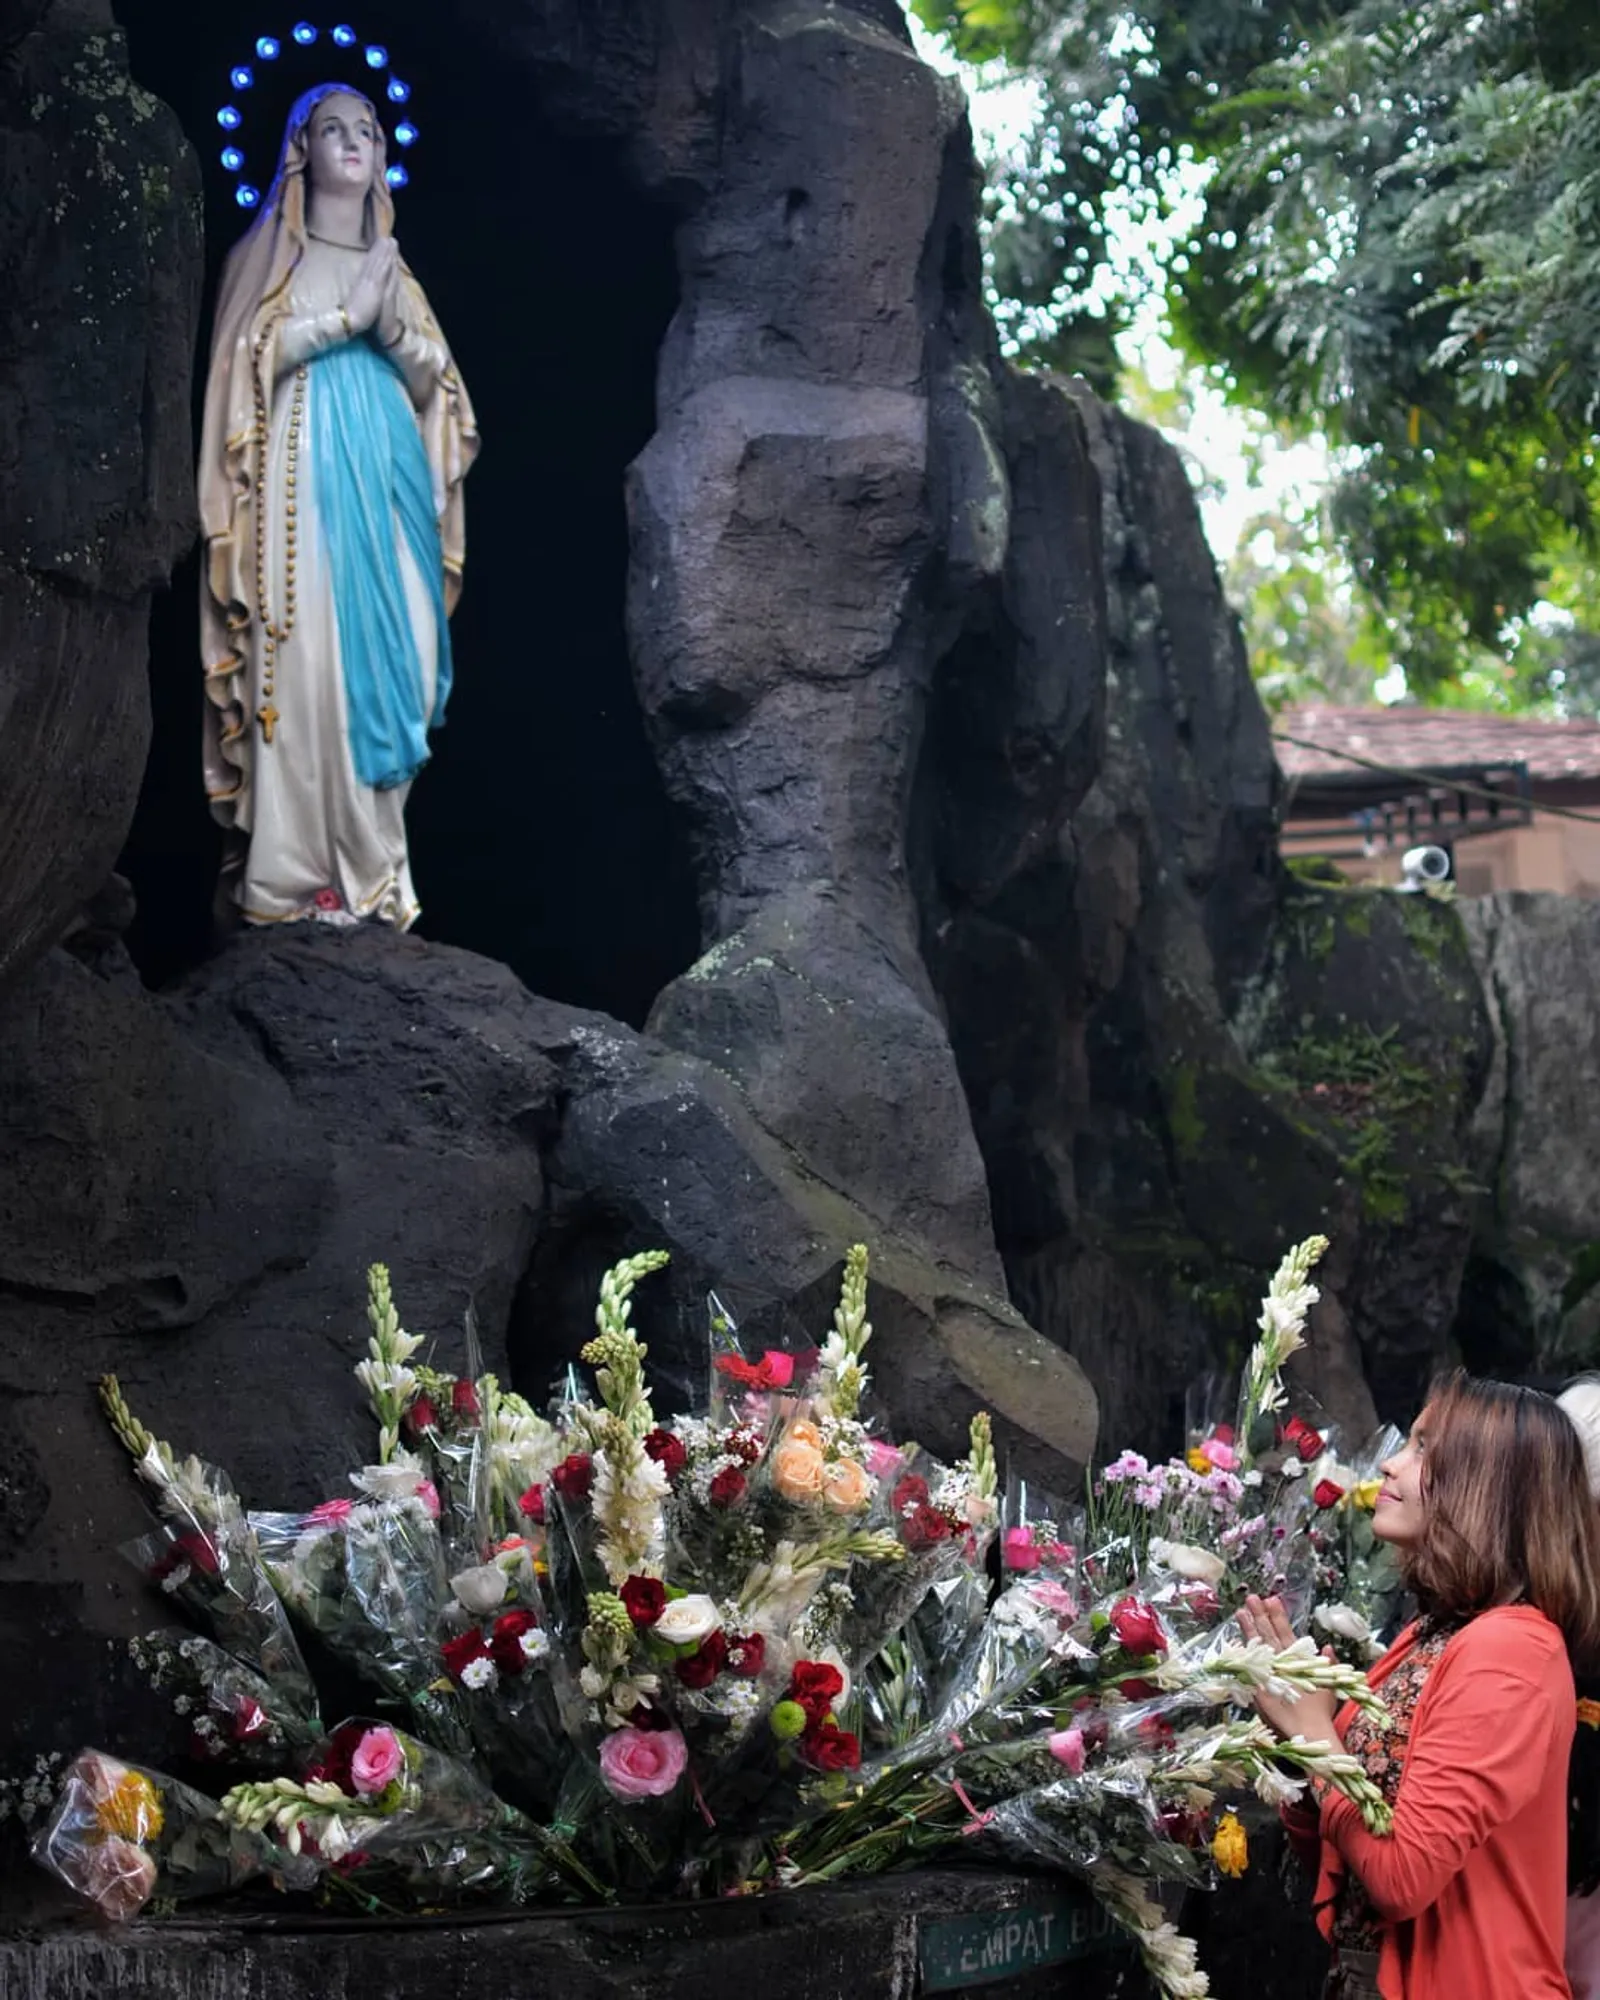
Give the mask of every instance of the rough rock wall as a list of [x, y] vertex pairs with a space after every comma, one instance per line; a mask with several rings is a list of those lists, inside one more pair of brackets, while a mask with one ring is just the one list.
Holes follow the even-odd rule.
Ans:
[[60, 934], [109, 876], [132, 814], [147, 747], [146, 637], [150, 591], [163, 582], [195, 530], [187, 387], [198, 302], [198, 166], [169, 111], [130, 83], [107, 0], [23, 0], [0, 19], [0, 148], [6, 194], [0, 210], [0, 724], [0, 986], [18, 977]]

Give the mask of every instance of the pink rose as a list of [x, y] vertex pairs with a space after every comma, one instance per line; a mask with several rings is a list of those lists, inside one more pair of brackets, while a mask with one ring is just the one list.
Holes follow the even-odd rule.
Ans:
[[333, 1526], [342, 1525], [353, 1511], [354, 1502], [347, 1498], [335, 1498], [323, 1502], [309, 1512], [306, 1518], [308, 1524]]
[[598, 1754], [602, 1779], [615, 1798], [628, 1802], [664, 1795], [673, 1789], [687, 1766], [687, 1746], [678, 1730], [644, 1730], [630, 1726], [614, 1731], [603, 1740]]
[[1076, 1617], [1078, 1608], [1074, 1593], [1064, 1585], [1052, 1579], [1042, 1579], [1029, 1588], [1029, 1594], [1033, 1600], [1051, 1612], [1065, 1624]]
[[394, 1730], [381, 1727], [365, 1731], [355, 1748], [351, 1761], [351, 1782], [356, 1793], [370, 1797], [380, 1794], [399, 1776], [404, 1766], [404, 1754]]
[[901, 1454], [895, 1447], [880, 1439], [873, 1439], [868, 1442], [866, 1460], [868, 1469], [876, 1479], [885, 1479], [898, 1470], [901, 1463]]
[[1002, 1543], [1002, 1558], [1004, 1567], [1011, 1570], [1030, 1571], [1039, 1567], [1041, 1556], [1030, 1530], [1024, 1526], [1016, 1526], [1005, 1531]]
[[1240, 1454], [1231, 1444], [1216, 1434], [1202, 1441], [1198, 1448], [1201, 1455], [1215, 1468], [1231, 1472], [1236, 1471], [1241, 1463]]
[[434, 1483], [424, 1479], [418, 1486], [415, 1497], [420, 1501], [431, 1519], [436, 1521], [440, 1518], [441, 1510], [440, 1498]]
[[1074, 1776], [1080, 1775], [1085, 1768], [1086, 1750], [1082, 1731], [1074, 1727], [1052, 1733], [1047, 1740], [1050, 1754]]

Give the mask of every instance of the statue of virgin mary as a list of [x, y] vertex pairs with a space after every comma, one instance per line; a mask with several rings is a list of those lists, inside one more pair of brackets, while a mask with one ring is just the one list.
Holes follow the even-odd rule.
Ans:
[[444, 713], [452, 672], [448, 619], [460, 590], [464, 545], [462, 483], [479, 446], [471, 405], [424, 293], [397, 253], [382, 126], [370, 102], [340, 84], [312, 88], [291, 111], [275, 180], [254, 224], [228, 257], [222, 281], [207, 385], [198, 487], [205, 551], [200, 608], [205, 682], [204, 762], [209, 803], [229, 834], [223, 874], [231, 901], [248, 923], [378, 920], [406, 929], [417, 917], [403, 818], [408, 791]]

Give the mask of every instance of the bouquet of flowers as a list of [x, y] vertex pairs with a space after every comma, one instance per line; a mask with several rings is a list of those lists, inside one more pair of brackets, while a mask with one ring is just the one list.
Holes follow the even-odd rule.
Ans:
[[[1282, 1364], [1301, 1339], [1320, 1238], [1291, 1252], [1273, 1281], [1233, 1422], [1205, 1425], [1183, 1457], [1157, 1465], [1125, 1452], [1094, 1480], [1082, 1508], [1013, 1478], [1001, 1496], [989, 1417], [974, 1418], [967, 1457], [952, 1466], [885, 1434], [871, 1413], [866, 1250], [850, 1250], [833, 1325], [819, 1347], [745, 1352], [730, 1316], [713, 1300], [707, 1391], [697, 1414], [658, 1415], [631, 1309], [635, 1290], [666, 1258], [647, 1251], [605, 1274], [591, 1337], [547, 1420], [483, 1371], [469, 1323], [465, 1373], [455, 1377], [419, 1364], [380, 1265], [370, 1273], [369, 1349], [356, 1371], [378, 1426], [377, 1461], [351, 1475], [353, 1491], [300, 1514], [244, 1514], [223, 1475], [152, 1440], [109, 1382], [106, 1408], [165, 1512], [166, 1593], [207, 1630], [146, 1641], [145, 1657], [213, 1757], [241, 1770], [218, 1806], [148, 1773], [168, 1827], [200, 1828], [229, 1866], [385, 1910], [458, 1901], [750, 1893], [889, 1868], [950, 1847], [1051, 1861], [1081, 1876], [1132, 1933], [1164, 1992], [1194, 1996], [1206, 1983], [1159, 1901], [1163, 1884], [1208, 1883], [1243, 1866], [1245, 1834], [1222, 1795], [1247, 1789], [1276, 1804], [1317, 1775], [1347, 1792], [1378, 1829], [1388, 1810], [1356, 1763], [1323, 1745], [1277, 1741], [1249, 1711], [1255, 1691], [1324, 1687], [1372, 1703], [1357, 1666], [1323, 1657], [1309, 1636], [1279, 1655], [1236, 1638], [1231, 1613], [1247, 1590], [1280, 1589], [1300, 1610], [1382, 1582], [1360, 1508], [1367, 1458], [1341, 1463], [1328, 1436], [1283, 1412]], [[149, 1822], [94, 1820], [110, 1759], [86, 1752], [37, 1851], [44, 1863], [116, 1914], [178, 1870]], [[324, 1737], [291, 1617], [364, 1677], [393, 1717], [356, 1718]]]

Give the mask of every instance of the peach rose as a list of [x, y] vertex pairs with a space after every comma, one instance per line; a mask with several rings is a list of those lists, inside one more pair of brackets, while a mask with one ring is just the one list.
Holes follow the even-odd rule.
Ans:
[[789, 1439], [809, 1445], [819, 1451], [822, 1449], [822, 1439], [820, 1431], [816, 1425], [808, 1420], [799, 1420], [790, 1426], [787, 1433]]
[[140, 1847], [122, 1837], [110, 1836], [74, 1854], [66, 1878], [112, 1922], [123, 1922], [138, 1914], [158, 1886], [157, 1862]]
[[822, 1498], [824, 1463], [820, 1449], [808, 1440], [791, 1435], [775, 1452], [772, 1462], [773, 1483], [782, 1497], [795, 1502], [811, 1502]]
[[843, 1514], [858, 1512], [868, 1504], [874, 1491], [874, 1483], [863, 1467], [853, 1459], [846, 1458], [829, 1463], [824, 1467], [822, 1494], [825, 1504], [832, 1510]]

